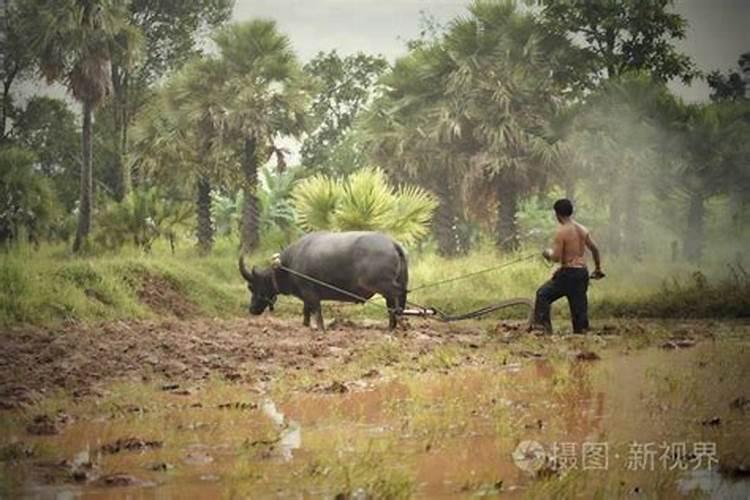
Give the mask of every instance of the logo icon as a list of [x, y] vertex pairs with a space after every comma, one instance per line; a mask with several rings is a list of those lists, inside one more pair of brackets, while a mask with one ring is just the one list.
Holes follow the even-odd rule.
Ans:
[[543, 447], [539, 442], [531, 440], [525, 440], [520, 442], [512, 454], [513, 461], [518, 468], [529, 473], [536, 474], [546, 464], [547, 455]]

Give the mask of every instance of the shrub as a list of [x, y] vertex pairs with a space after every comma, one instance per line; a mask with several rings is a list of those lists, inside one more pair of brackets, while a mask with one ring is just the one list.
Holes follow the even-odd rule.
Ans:
[[192, 205], [164, 195], [156, 188], [134, 190], [122, 202], [110, 204], [99, 214], [95, 241], [106, 248], [113, 249], [122, 247], [126, 242], [130, 241], [137, 247], [149, 251], [157, 238], [164, 237], [169, 241], [173, 252], [177, 236], [180, 230], [189, 227], [193, 212]]
[[0, 242], [4, 243], [13, 240], [17, 240], [21, 234], [26, 234], [30, 240], [38, 242], [40, 238], [47, 230], [57, 211], [57, 201], [47, 179], [34, 172], [34, 155], [29, 151], [16, 147], [8, 147], [0, 149]]
[[429, 223], [437, 204], [432, 195], [417, 186], [403, 186], [397, 190], [388, 184], [385, 174], [379, 168], [361, 170], [353, 174], [343, 181], [320, 175], [309, 178], [299, 183], [292, 192], [293, 203], [298, 223], [306, 230], [376, 230], [388, 233], [401, 242], [408, 245], [416, 243], [426, 235], [429, 229]]

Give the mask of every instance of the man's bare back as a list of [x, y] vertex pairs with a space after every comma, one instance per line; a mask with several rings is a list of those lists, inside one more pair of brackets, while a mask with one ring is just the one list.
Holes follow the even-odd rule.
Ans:
[[594, 277], [598, 278], [602, 277], [599, 251], [590, 234], [587, 228], [569, 217], [559, 219], [560, 224], [557, 230], [554, 241], [553, 248], [545, 251], [545, 257], [554, 262], [559, 262], [561, 267], [580, 268], [586, 268], [585, 251], [587, 247], [590, 250], [594, 259], [595, 265]]
[[589, 238], [589, 232], [586, 227], [570, 219], [568, 222], [559, 226], [555, 238], [555, 245], [560, 245], [560, 263], [562, 267], [586, 267], [585, 254], [586, 242]]

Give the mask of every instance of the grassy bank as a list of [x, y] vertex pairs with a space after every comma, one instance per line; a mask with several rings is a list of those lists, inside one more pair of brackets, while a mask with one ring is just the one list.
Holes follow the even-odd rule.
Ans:
[[[164, 248], [147, 254], [134, 250], [125, 250], [115, 255], [75, 258], [59, 247], [17, 248], [0, 254], [0, 325], [23, 323], [43, 324], [69, 320], [95, 321], [166, 316], [187, 317], [226, 317], [246, 314], [247, 290], [236, 269], [236, 251], [233, 243], [220, 244], [212, 256], [200, 257], [188, 248], [173, 255]], [[700, 267], [656, 261], [638, 262], [621, 259], [606, 262], [607, 279], [591, 283], [590, 295], [592, 316], [683, 317], [744, 317], [750, 310], [750, 279], [741, 266], [722, 266], [718, 262]], [[539, 257], [513, 264], [502, 269], [434, 287], [421, 288], [408, 297], [416, 303], [433, 306], [450, 313], [461, 313], [512, 297], [533, 297], [536, 288], [549, 277], [552, 270]], [[511, 255], [501, 255], [489, 247], [463, 258], [445, 259], [430, 253], [413, 252], [410, 256], [410, 287], [415, 288], [451, 277], [460, 276], [509, 263], [534, 251], [524, 251]], [[328, 305], [327, 317], [383, 318], [380, 299], [365, 307], [336, 304]], [[284, 297], [279, 300], [276, 315], [299, 315], [301, 309], [297, 298]], [[260, 252], [249, 259], [262, 265], [270, 252]], [[498, 315], [522, 317], [527, 313], [522, 310], [509, 310]], [[556, 305], [556, 315], [567, 315], [567, 305], [562, 301]]]
[[241, 312], [245, 294], [243, 284], [238, 280], [234, 260], [222, 256], [200, 258], [186, 254], [173, 256], [165, 252], [147, 255], [134, 251], [109, 256], [82, 258], [73, 258], [54, 248], [45, 248], [40, 251], [16, 250], [0, 256], [0, 324], [27, 323], [51, 323], [67, 320], [111, 320], [171, 315], [180, 317], [237, 315]]

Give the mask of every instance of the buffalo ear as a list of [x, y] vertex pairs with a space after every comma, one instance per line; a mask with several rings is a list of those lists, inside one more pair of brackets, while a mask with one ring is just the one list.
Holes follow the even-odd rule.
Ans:
[[257, 274], [256, 267], [257, 266], [252, 266], [251, 270], [251, 274], [253, 278], [257, 278], [258, 272]]

